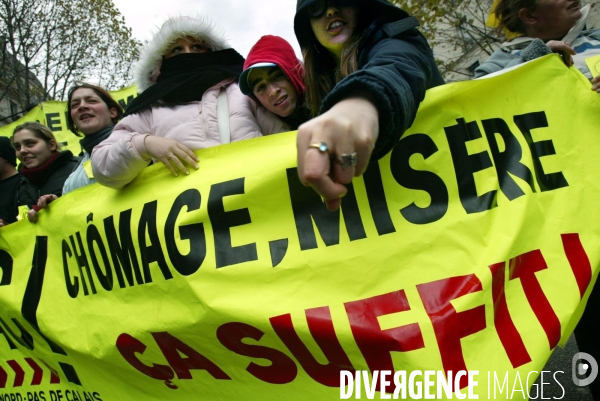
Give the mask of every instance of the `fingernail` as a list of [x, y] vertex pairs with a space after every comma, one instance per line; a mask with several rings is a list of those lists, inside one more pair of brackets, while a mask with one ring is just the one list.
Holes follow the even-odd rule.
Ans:
[[199, 165], [197, 164], [194, 165], [195, 169], [199, 169]]
[[175, 174], [176, 178], [178, 175], [176, 172]]
[[186, 170], [185, 174], [186, 172], [186, 175], [188, 175], [190, 174], [190, 172]]

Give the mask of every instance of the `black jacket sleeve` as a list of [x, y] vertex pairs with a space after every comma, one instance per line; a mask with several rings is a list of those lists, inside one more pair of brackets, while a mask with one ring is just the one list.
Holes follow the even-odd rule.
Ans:
[[387, 36], [381, 29], [378, 33], [379, 37], [370, 48], [366, 48], [358, 61], [365, 60], [359, 70], [342, 79], [324, 100], [321, 114], [340, 101], [352, 97], [364, 97], [376, 106], [379, 116], [379, 136], [371, 160], [376, 160], [382, 157], [392, 149], [406, 129], [410, 127], [416, 115], [420, 103], [424, 98], [427, 89], [444, 83], [436, 64], [431, 49], [422, 34], [414, 28], [395, 38]]
[[58, 197], [62, 196], [62, 191], [64, 183], [69, 176], [77, 166], [79, 162], [79, 158], [73, 156], [70, 151], [63, 151], [59, 157], [51, 167], [52, 171], [49, 173], [41, 187], [37, 187], [25, 178], [23, 178], [18, 192], [18, 206], [26, 205], [31, 209], [32, 205], [37, 204], [39, 197], [43, 195], [53, 194]]
[[64, 159], [61, 164], [51, 175], [40, 189], [40, 195], [54, 194], [58, 197], [61, 197], [63, 188], [65, 182], [69, 176], [79, 164], [79, 158], [77, 157], [71, 156]]
[[38, 198], [38, 192], [36, 188], [28, 181], [24, 178], [22, 178], [18, 191], [17, 196], [17, 203], [19, 207], [25, 205], [31, 209], [34, 204], [37, 204]]

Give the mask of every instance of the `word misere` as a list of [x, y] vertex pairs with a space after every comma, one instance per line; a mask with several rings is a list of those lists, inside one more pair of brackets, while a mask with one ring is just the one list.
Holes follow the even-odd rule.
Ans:
[[[230, 322], [220, 325], [216, 331], [216, 337], [221, 345], [230, 351], [243, 357], [265, 359], [271, 363], [267, 366], [250, 362], [244, 370], [265, 383], [282, 384], [291, 382], [297, 377], [298, 362], [310, 378], [324, 386], [339, 387], [340, 371], [356, 371], [336, 335], [329, 307], [325, 306], [304, 310], [310, 333], [328, 362], [320, 363], [299, 336], [289, 313], [269, 318], [269, 322], [274, 332], [297, 362], [280, 350], [260, 344], [265, 332], [254, 326], [240, 322]], [[532, 360], [521, 335], [509, 313], [505, 290], [519, 282], [533, 312], [546, 335], [550, 350], [556, 346], [560, 338], [561, 324], [540, 285], [535, 273], [548, 268], [540, 250], [533, 250], [510, 260], [488, 266], [493, 276], [491, 294], [493, 303], [494, 323], [493, 327], [514, 369]], [[486, 296], [490, 291], [483, 292], [482, 283], [474, 273], [420, 284], [416, 288], [432, 326], [441, 358], [444, 372], [468, 372], [462, 349], [461, 339], [487, 329], [484, 301], [473, 309], [457, 312], [450, 302], [467, 294], [478, 293]], [[382, 330], [377, 319], [386, 315], [412, 310], [404, 290], [393, 292], [343, 304], [345, 309], [353, 338], [370, 371], [395, 371], [390, 352], [405, 352], [425, 348], [421, 324], [417, 322]], [[230, 375], [216, 363], [168, 331], [150, 333], [168, 364], [158, 360], [139, 359], [150, 345], [126, 333], [119, 335], [116, 342], [117, 349], [128, 363], [143, 374], [164, 382], [168, 387], [177, 388], [172, 379], [192, 379], [191, 369], [206, 370], [214, 379], [231, 380]], [[577, 234], [564, 234], [561, 239], [582, 298], [591, 280], [593, 270]], [[461, 389], [468, 385], [468, 374], [460, 377], [459, 385]], [[508, 282], [503, 278], [509, 269]], [[206, 344], [213, 351], [215, 344]]]

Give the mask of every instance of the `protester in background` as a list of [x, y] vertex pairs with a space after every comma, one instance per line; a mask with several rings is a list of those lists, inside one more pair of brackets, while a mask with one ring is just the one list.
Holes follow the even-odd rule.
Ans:
[[96, 182], [91, 173], [91, 165], [89, 161], [93, 148], [107, 138], [111, 133], [115, 124], [123, 117], [123, 109], [111, 96], [106, 90], [98, 86], [86, 83], [81, 83], [73, 86], [68, 90], [67, 111], [67, 128], [77, 136], [83, 134], [84, 138], [80, 141], [83, 151], [83, 156], [76, 168], [65, 182], [62, 193], [67, 193], [79, 188]]
[[294, 24], [295, 33], [302, 49], [305, 63], [306, 103], [314, 118], [299, 127], [297, 140], [299, 177], [302, 182], [311, 186], [324, 197], [329, 209], [337, 209], [347, 190], [343, 184], [350, 183], [353, 177], [363, 173], [372, 157], [378, 159], [390, 151], [404, 132], [412, 123], [427, 89], [444, 83], [426, 39], [417, 29], [418, 21], [386, 0], [298, 0]]
[[18, 214], [17, 201], [17, 193], [21, 177], [16, 168], [16, 153], [8, 137], [0, 137], [0, 223], [0, 227], [15, 222]]
[[96, 146], [92, 154], [92, 164], [94, 176], [100, 184], [115, 188], [121, 188], [135, 178], [152, 160], [162, 162], [176, 177], [180, 173], [189, 174], [188, 165], [198, 169], [198, 159], [192, 151], [221, 144], [289, 130], [287, 126], [274, 115], [241, 93], [237, 84], [237, 79], [242, 71], [244, 60], [206, 20], [181, 16], [168, 19], [154, 37], [141, 51], [141, 56], [135, 67], [134, 78], [142, 93], [129, 104], [124, 117], [107, 140]]
[[569, 67], [573, 65], [577, 68], [592, 81], [592, 89], [600, 93], [600, 76], [593, 77], [584, 59], [600, 54], [600, 30], [591, 29], [586, 31], [586, 22], [590, 6], [580, 9], [580, 1], [532, 0], [500, 0], [493, 12], [499, 22], [498, 29], [505, 29], [520, 36], [506, 42], [481, 65], [475, 69], [475, 78], [481, 77], [537, 58], [554, 52], [560, 55], [564, 63]]
[[37, 213], [48, 201], [61, 196], [64, 183], [80, 160], [67, 150], [62, 151], [51, 130], [42, 124], [35, 122], [27, 122], [16, 127], [11, 140], [16, 152], [16, 156], [20, 161], [19, 171], [23, 177], [18, 188], [18, 206], [25, 205], [29, 207], [28, 218], [31, 222], [37, 221]]
[[[592, 89], [600, 93], [600, 76], [593, 79], [585, 62], [586, 58], [600, 54], [600, 30], [585, 30], [585, 24], [589, 10], [589, 5], [580, 10], [580, 1], [532, 0], [501, 0], [493, 11], [499, 21], [499, 29], [506, 29], [511, 32], [522, 35], [504, 43], [488, 60], [476, 69], [475, 76], [479, 77], [517, 65], [553, 52], [560, 54], [563, 61], [569, 67], [573, 65], [592, 80]], [[600, 344], [597, 333], [600, 332], [600, 287], [596, 284], [588, 300], [586, 309], [575, 330], [575, 337], [580, 351], [590, 354], [600, 362]], [[600, 400], [600, 378], [588, 385], [595, 399]]]
[[296, 56], [292, 47], [286, 40], [278, 36], [267, 35], [260, 38], [250, 51], [244, 64], [244, 69], [239, 79], [239, 86], [242, 92], [260, 103], [268, 110], [277, 115], [295, 131], [301, 123], [308, 119], [308, 110], [303, 106], [305, 87], [303, 82], [304, 76], [304, 69], [301, 62]]

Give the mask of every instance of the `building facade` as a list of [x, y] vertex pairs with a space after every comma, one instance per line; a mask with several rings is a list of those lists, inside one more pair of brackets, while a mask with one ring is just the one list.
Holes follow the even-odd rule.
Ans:
[[43, 100], [44, 96], [44, 87], [37, 77], [30, 71], [12, 54], [7, 50], [5, 42], [0, 38], [0, 127], [9, 124], [17, 120]]
[[[447, 83], [472, 79], [475, 68], [485, 61], [507, 39], [503, 34], [486, 25], [492, 5], [493, 0], [468, 0], [458, 7], [455, 13], [450, 13], [442, 22], [437, 33], [436, 44], [433, 48], [436, 59], [440, 61], [440, 69]], [[587, 19], [587, 28], [600, 29], [600, 4], [596, 1], [582, 0], [580, 5], [584, 6], [590, 4], [592, 8]]]

